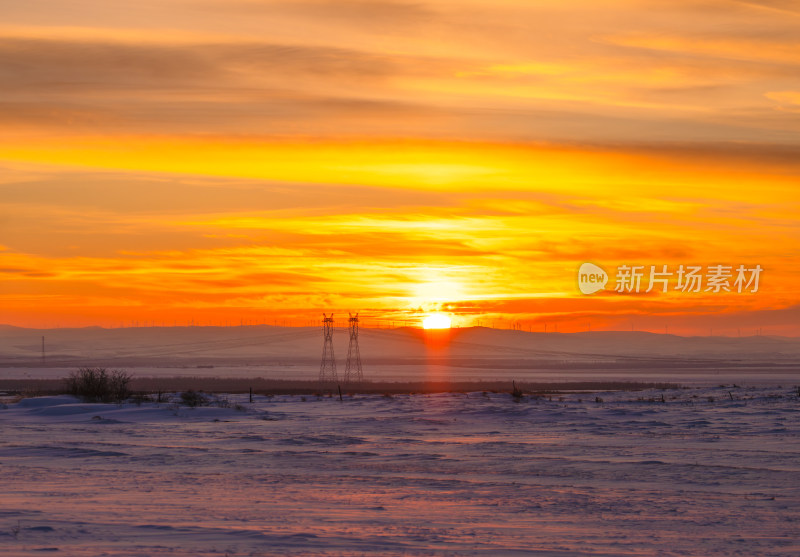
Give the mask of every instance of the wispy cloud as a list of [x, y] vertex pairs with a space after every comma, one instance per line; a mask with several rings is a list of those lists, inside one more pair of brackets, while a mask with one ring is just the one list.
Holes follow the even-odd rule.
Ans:
[[[612, 326], [633, 315], [679, 315], [689, 320], [739, 307], [751, 313], [795, 304], [794, 279], [798, 270], [797, 181], [800, 174], [797, 7], [783, 0], [688, 0], [529, 2], [361, 1], [142, 0], [124, 10], [101, 0], [77, 0], [63, 6], [34, 0], [0, 5], [0, 162], [0, 298], [8, 319], [30, 324], [55, 314], [66, 322], [80, 314], [97, 322], [161, 310], [165, 318], [182, 319], [192, 307], [220, 321], [231, 312], [307, 314], [320, 306], [369, 308], [374, 315], [397, 318], [437, 306], [470, 316], [489, 315], [510, 319], [591, 319]], [[574, 270], [584, 259], [606, 263], [759, 263], [770, 270], [763, 294], [753, 298], [580, 297], [575, 290]]]

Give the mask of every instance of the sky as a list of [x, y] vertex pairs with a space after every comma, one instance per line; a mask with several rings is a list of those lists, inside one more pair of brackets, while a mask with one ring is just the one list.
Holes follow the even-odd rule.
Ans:
[[[429, 1], [93, 0], [0, 0], [0, 323], [31, 327], [166, 325], [314, 324], [327, 312], [358, 311], [367, 326], [417, 325], [431, 312], [447, 313], [455, 326], [480, 325], [538, 331], [633, 330], [698, 335], [800, 334], [800, 66], [800, 5], [790, 0]], [[706, 278], [717, 264], [732, 268], [727, 290], [681, 291], [677, 269], [698, 266]], [[609, 274], [607, 288], [591, 295], [580, 293], [578, 270], [587, 261]], [[643, 288], [617, 291], [620, 266], [642, 266]], [[738, 291], [734, 281], [738, 267], [760, 269], [758, 286]], [[650, 271], [673, 272], [667, 286], [646, 291]]]

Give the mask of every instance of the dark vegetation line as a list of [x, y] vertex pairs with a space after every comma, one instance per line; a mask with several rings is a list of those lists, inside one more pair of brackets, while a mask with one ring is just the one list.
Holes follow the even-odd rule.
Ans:
[[[579, 381], [539, 382], [484, 380], [476, 381], [365, 381], [360, 384], [338, 384], [344, 394], [427, 394], [453, 392], [463, 393], [479, 391], [532, 394], [554, 394], [566, 392], [632, 391], [650, 389], [677, 389], [682, 387], [677, 383], [618, 381]], [[308, 380], [172, 376], [174, 377], [125, 377], [124, 394], [155, 394], [161, 392], [178, 392], [190, 390], [206, 392], [231, 394], [252, 392], [259, 395], [278, 394], [293, 394], [304, 395], [328, 392], [337, 392], [337, 384], [322, 386], [315, 380]], [[75, 373], [64, 379], [0, 379], [0, 390], [6, 393], [32, 396], [76, 393]], [[108, 378], [116, 378], [112, 388], [119, 389], [120, 377], [109, 369]]]

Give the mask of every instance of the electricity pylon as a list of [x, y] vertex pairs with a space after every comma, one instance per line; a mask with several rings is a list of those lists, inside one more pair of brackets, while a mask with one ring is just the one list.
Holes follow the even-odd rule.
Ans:
[[332, 337], [334, 328], [333, 312], [330, 317], [323, 313], [324, 344], [319, 376], [320, 385], [324, 386], [327, 384], [336, 383], [338, 379], [337, 375]]
[[354, 315], [349, 313], [349, 330], [350, 336], [344, 382], [347, 384], [352, 382], [358, 384], [363, 381], [362, 367], [360, 357], [360, 352], [358, 342], [358, 312]]

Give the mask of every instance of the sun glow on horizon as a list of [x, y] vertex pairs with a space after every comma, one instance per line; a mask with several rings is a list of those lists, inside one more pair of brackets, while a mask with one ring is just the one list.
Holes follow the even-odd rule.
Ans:
[[436, 313], [430, 315], [423, 320], [423, 329], [447, 329], [451, 328], [451, 320], [449, 316], [442, 314]]

